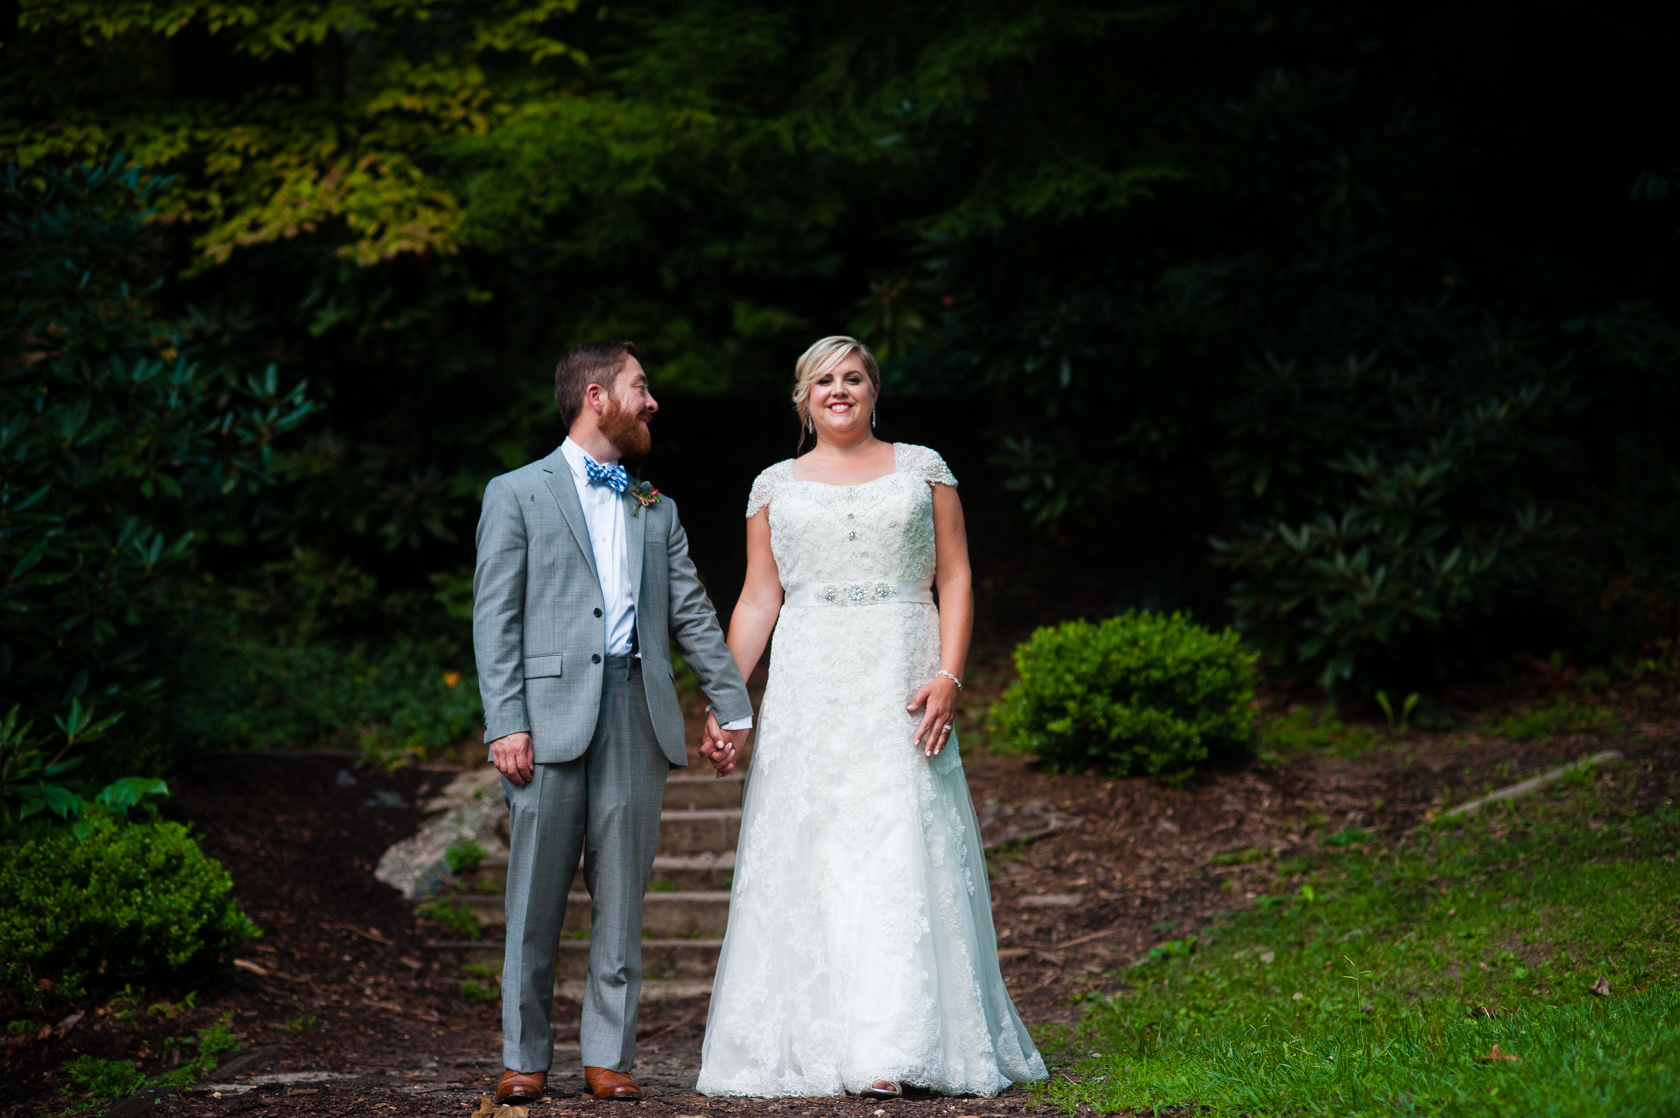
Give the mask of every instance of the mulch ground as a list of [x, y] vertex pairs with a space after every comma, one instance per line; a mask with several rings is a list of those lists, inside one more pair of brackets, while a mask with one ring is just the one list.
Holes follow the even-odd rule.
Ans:
[[[431, 957], [424, 944], [439, 933], [371, 874], [382, 850], [419, 826], [418, 800], [446, 783], [455, 770], [414, 768], [383, 775], [359, 770], [343, 755], [202, 755], [176, 776], [168, 812], [195, 825], [205, 849], [231, 872], [240, 904], [266, 934], [242, 952], [244, 966], [198, 978], [190, 1007], [182, 989], [62, 1008], [86, 1014], [62, 1033], [20, 1035], [3, 1056], [0, 1116], [65, 1112], [76, 1105], [60, 1067], [80, 1053], [134, 1060], [147, 1072], [167, 1070], [176, 1050], [168, 1043], [228, 1014], [245, 1047], [206, 1082], [173, 1097], [129, 1099], [107, 1110], [118, 1118], [276, 1113], [303, 1115], [466, 1115], [500, 1075], [498, 1007], [472, 1005], [462, 996], [460, 969]], [[1614, 740], [1588, 735], [1515, 745], [1466, 733], [1416, 734], [1353, 759], [1314, 754], [1205, 775], [1176, 790], [1147, 780], [1045, 775], [1020, 758], [970, 754], [964, 759], [976, 805], [1048, 801], [1083, 821], [1078, 827], [1005, 852], [994, 859], [993, 892], [1005, 975], [1025, 1020], [1070, 1037], [1085, 993], [1123, 993], [1127, 965], [1155, 943], [1196, 933], [1213, 919], [1282, 884], [1289, 856], [1350, 825], [1393, 838], [1415, 825], [1450, 786], [1458, 799], [1600, 748], [1620, 748], [1633, 759], [1674, 752], [1680, 709], [1648, 703], [1630, 718], [1634, 729]], [[706, 1099], [691, 1092], [707, 1006], [702, 998], [643, 1006], [636, 1073], [651, 1096], [641, 1110], [657, 1114], [892, 1115], [1008, 1115], [1032, 1108], [1032, 1093], [1016, 1089], [995, 1099], [815, 1100]], [[579, 1007], [556, 1005], [557, 1060], [549, 1100], [533, 1108], [533, 1117], [613, 1106], [583, 1098], [574, 1047]], [[1214, 865], [1217, 853], [1260, 847], [1276, 857], [1243, 865]], [[406, 807], [378, 806], [380, 793], [393, 793]], [[352, 770], [356, 785], [341, 784], [339, 770]]]

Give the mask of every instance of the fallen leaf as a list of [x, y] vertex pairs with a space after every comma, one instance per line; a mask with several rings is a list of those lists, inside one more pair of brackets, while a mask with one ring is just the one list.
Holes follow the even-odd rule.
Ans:
[[1304, 998], [1304, 994], [1300, 992], [1295, 992], [1292, 996], [1291, 1000], [1301, 1000]]
[[1468, 1017], [1472, 1019], [1483, 1018], [1491, 1018], [1495, 1016], [1494, 1012], [1489, 1008], [1485, 1006], [1476, 1006], [1469, 1008]]
[[424, 963], [407, 956], [403, 956], [399, 958], [399, 962], [410, 969], [417, 970], [423, 969]]
[[529, 1106], [500, 1106], [496, 1105], [492, 1096], [488, 1095], [481, 1095], [478, 1108], [472, 1112], [471, 1118], [528, 1118]]
[[1493, 1063], [1507, 1061], [1512, 1062], [1519, 1062], [1521, 1058], [1515, 1055], [1506, 1053], [1501, 1053], [1498, 1045], [1494, 1044], [1491, 1049], [1490, 1053], [1480, 1058], [1482, 1062], [1486, 1062]]
[[1609, 996], [1611, 992], [1610, 985], [1605, 977], [1600, 977], [1590, 988], [1591, 993], [1600, 996]]
[[232, 962], [235, 968], [247, 971], [261, 977], [267, 977], [269, 973], [267, 969], [251, 960], [236, 958]]
[[56, 1027], [55, 1032], [60, 1039], [76, 1027], [85, 1015], [85, 1011], [77, 1011], [64, 1018]]
[[1261, 953], [1259, 956], [1261, 962], [1268, 965], [1274, 962], [1275, 956], [1275, 952], [1268, 950]]

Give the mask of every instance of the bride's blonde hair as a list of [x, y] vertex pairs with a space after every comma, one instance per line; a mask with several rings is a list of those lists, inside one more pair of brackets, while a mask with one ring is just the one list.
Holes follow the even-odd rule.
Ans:
[[857, 353], [878, 399], [880, 392], [880, 373], [875, 357], [863, 342], [848, 336], [829, 336], [819, 340], [809, 347], [796, 362], [792, 399], [799, 419], [802, 444], [805, 431], [810, 420], [808, 400], [811, 389], [818, 379], [850, 354]]

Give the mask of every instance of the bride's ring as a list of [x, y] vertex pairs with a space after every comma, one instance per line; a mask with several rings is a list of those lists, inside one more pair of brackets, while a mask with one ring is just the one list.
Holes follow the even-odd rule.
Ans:
[[947, 723], [942, 726], [942, 731], [946, 733], [950, 733], [953, 728], [954, 723]]

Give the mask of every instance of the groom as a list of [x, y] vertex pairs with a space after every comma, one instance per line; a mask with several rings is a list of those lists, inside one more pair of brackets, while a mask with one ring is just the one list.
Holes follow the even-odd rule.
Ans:
[[474, 644], [491, 760], [501, 773], [510, 816], [503, 993], [504, 1072], [495, 1097], [500, 1104], [528, 1103], [542, 1097], [553, 1050], [549, 1019], [558, 941], [573, 873], [582, 853], [584, 879], [592, 898], [589, 964], [582, 1009], [581, 1052], [588, 1092], [598, 1099], [640, 1099], [640, 1089], [631, 1076], [641, 975], [642, 902], [657, 847], [664, 784], [669, 769], [687, 765], [684, 730], [668, 652], [673, 639], [697, 677], [725, 731], [700, 747], [721, 775], [729, 770], [752, 722], [749, 696], [688, 553], [687, 539], [671, 499], [630, 482], [618, 459], [644, 455], [652, 444], [647, 422], [657, 409], [633, 343], [589, 342], [570, 349], [555, 371], [555, 399], [570, 436], [548, 457], [493, 479], [485, 491], [477, 538]]

